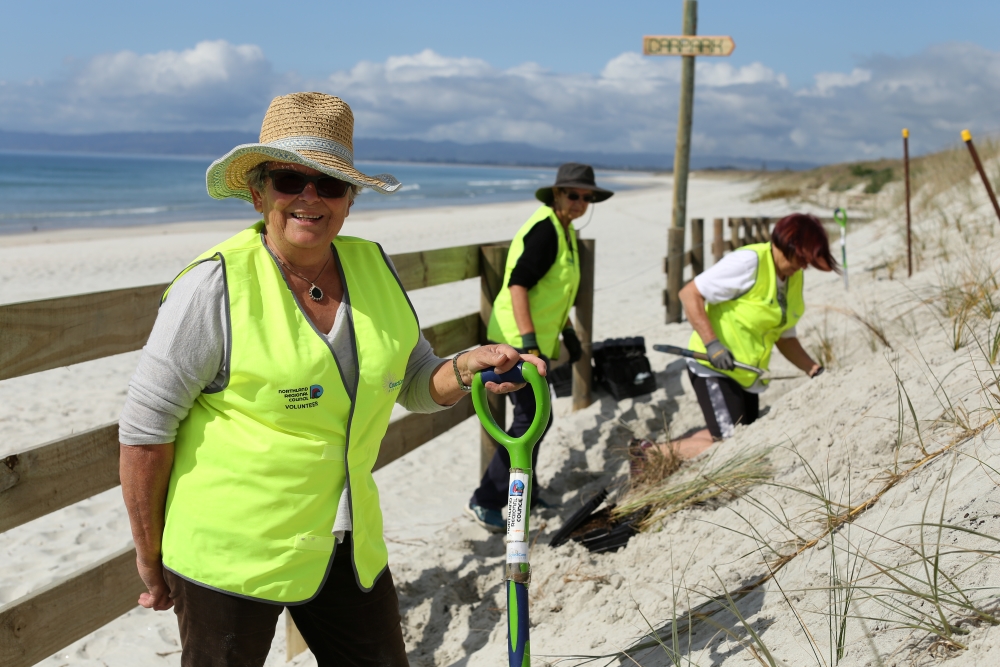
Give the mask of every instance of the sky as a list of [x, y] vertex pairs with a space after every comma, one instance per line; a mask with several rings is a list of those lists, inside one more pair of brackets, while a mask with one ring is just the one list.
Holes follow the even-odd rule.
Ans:
[[[213, 2], [177, 0], [171, 3], [38, 0], [5, 4], [0, 25], [0, 130], [76, 133], [216, 129], [257, 130], [270, 98], [298, 90], [317, 90], [341, 96], [354, 108], [357, 136], [472, 142], [517, 141], [551, 148], [670, 153], [675, 141], [680, 58], [641, 56], [642, 35], [680, 33], [682, 0], [439, 2]], [[732, 57], [697, 59], [693, 151], [699, 155], [824, 162], [894, 156], [900, 151], [900, 128], [910, 127], [913, 152], [927, 152], [955, 143], [966, 126], [976, 135], [1000, 131], [1000, 0], [838, 0], [701, 0], [698, 4], [698, 34], [732, 36], [737, 44]]]

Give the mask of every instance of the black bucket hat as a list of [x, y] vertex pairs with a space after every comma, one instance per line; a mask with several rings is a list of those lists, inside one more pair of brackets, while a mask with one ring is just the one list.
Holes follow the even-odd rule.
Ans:
[[590, 190], [594, 193], [594, 203], [604, 201], [611, 197], [614, 192], [598, 187], [595, 182], [594, 169], [589, 165], [574, 163], [565, 163], [559, 167], [556, 178], [556, 182], [551, 186], [538, 189], [535, 194], [537, 199], [550, 207], [554, 201], [553, 188], [574, 188]]

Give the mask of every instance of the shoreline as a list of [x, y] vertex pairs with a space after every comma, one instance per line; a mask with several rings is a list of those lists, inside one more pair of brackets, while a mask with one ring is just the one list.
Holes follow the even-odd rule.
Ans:
[[[200, 219], [185, 221], [105, 226], [93, 226], [69, 227], [26, 232], [22, 231], [4, 232], [0, 228], [0, 248], [150, 236], [230, 231], [235, 233], [258, 221], [259, 216]], [[353, 212], [347, 222], [363, 222], [389, 216], [451, 214], [456, 209], [470, 210], [480, 208], [491, 210], [511, 206], [519, 207], [529, 202], [538, 203], [533, 192], [526, 191], [523, 199], [499, 201], [459, 200], [453, 203], [422, 206], [403, 206], [366, 209]], [[616, 193], [620, 197], [624, 195], [672, 185], [672, 176], [643, 172], [624, 172], [620, 178], [606, 179], [613, 183], [632, 182], [627, 189]]]

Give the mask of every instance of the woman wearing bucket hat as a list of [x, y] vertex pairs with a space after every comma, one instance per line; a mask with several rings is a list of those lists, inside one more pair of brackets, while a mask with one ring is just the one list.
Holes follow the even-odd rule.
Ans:
[[[436, 357], [421, 334], [415, 314], [392, 265], [378, 244], [338, 235], [361, 186], [388, 195], [400, 186], [391, 175], [365, 176], [353, 166], [351, 109], [340, 99], [318, 93], [299, 93], [273, 99], [264, 119], [259, 143], [239, 146], [211, 165], [206, 176], [210, 196], [250, 200], [264, 219], [202, 254], [175, 279], [164, 295], [157, 320], [134, 375], [120, 422], [122, 487], [136, 545], [138, 571], [148, 589], [138, 603], [155, 610], [176, 609], [182, 644], [182, 666], [263, 665], [279, 615], [286, 606], [320, 665], [405, 665], [407, 661], [372, 469], [395, 401], [414, 411], [430, 412], [456, 404], [478, 369], [509, 370], [521, 356], [509, 345], [488, 345], [446, 360]], [[515, 385], [490, 383], [487, 388], [500, 394], [516, 389]]]
[[[604, 201], [614, 193], [596, 185], [593, 168], [585, 164], [567, 163], [559, 166], [555, 184], [536, 190], [536, 196], [543, 204], [522, 227], [513, 239], [506, 262], [503, 286], [494, 303], [487, 334], [488, 340], [506, 343], [525, 353], [553, 359], [559, 356], [561, 335], [573, 364], [581, 358], [582, 350], [569, 316], [580, 281], [576, 231], [571, 223], [586, 212], [589, 204]], [[507, 528], [500, 512], [507, 502], [507, 486], [510, 462], [506, 448], [498, 447], [479, 485], [466, 507], [466, 512], [479, 524], [491, 532], [504, 532]], [[534, 397], [530, 386], [510, 394], [514, 412], [509, 434], [514, 437], [521, 437], [531, 424], [535, 413]], [[533, 475], [540, 445], [533, 449]], [[532, 491], [532, 503], [542, 502], [537, 491]], [[533, 477], [533, 488], [538, 488]]]

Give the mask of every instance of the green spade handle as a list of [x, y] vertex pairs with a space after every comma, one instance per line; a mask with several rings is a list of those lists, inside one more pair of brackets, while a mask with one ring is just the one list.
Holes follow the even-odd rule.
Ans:
[[[486, 370], [475, 374], [472, 386], [472, 399], [478, 418], [490, 436], [508, 451], [511, 461], [511, 481], [509, 486], [505, 580], [508, 598], [507, 614], [508, 626], [508, 667], [530, 667], [530, 649], [527, 584], [530, 580], [530, 566], [528, 562], [528, 516], [531, 494], [531, 462], [533, 448], [543, 434], [549, 419], [551, 409], [548, 385], [533, 364], [521, 361], [511, 371], [501, 374]], [[497, 425], [488, 406], [486, 383], [491, 381], [496, 383], [511, 382], [517, 384], [525, 382], [531, 385], [535, 400], [535, 413], [532, 423], [523, 436], [516, 438], [510, 436]]]
[[[489, 435], [506, 449], [511, 457], [511, 468], [531, 468], [531, 453], [534, 446], [542, 436], [549, 419], [551, 408], [549, 391], [547, 383], [533, 364], [521, 361], [512, 370], [502, 374], [498, 374], [492, 371], [483, 371], [475, 374], [472, 386], [472, 400], [478, 417]], [[498, 383], [507, 382], [519, 383], [526, 382], [531, 385], [535, 400], [535, 414], [532, 423], [524, 435], [518, 438], [511, 437], [497, 425], [488, 406], [485, 383], [490, 381]]]

